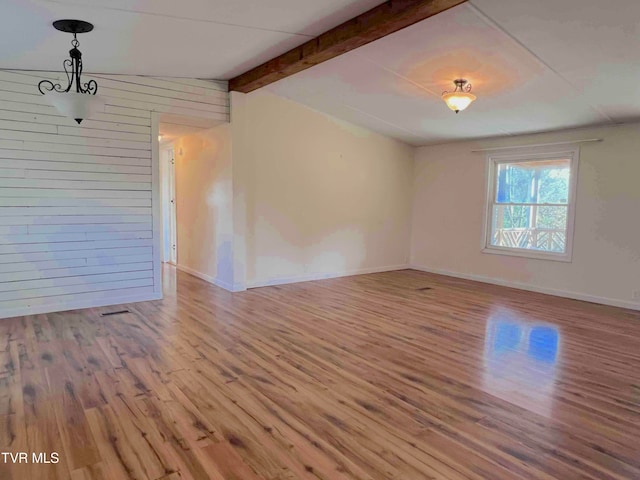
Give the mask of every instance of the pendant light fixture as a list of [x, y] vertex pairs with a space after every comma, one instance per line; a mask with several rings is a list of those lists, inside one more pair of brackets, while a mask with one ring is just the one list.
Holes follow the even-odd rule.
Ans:
[[58, 20], [53, 23], [54, 28], [60, 31], [73, 34], [72, 48], [69, 52], [70, 58], [64, 60], [63, 65], [68, 81], [66, 88], [59, 83], [54, 83], [49, 80], [42, 80], [38, 85], [38, 89], [59, 112], [73, 119], [79, 124], [85, 119], [100, 111], [104, 111], [104, 102], [96, 94], [98, 86], [95, 80], [90, 80], [86, 83], [82, 83], [81, 76], [83, 68], [82, 55], [78, 47], [77, 34], [90, 32], [94, 28], [92, 24], [81, 20]]
[[465, 109], [477, 98], [471, 92], [472, 85], [468, 83], [466, 79], [454, 79], [455, 90], [451, 92], [443, 91], [442, 98], [450, 109], [456, 112], [456, 114]]

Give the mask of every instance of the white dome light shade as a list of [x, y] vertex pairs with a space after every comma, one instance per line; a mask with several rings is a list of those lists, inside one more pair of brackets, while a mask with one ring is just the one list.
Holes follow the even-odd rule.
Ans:
[[454, 111], [456, 114], [466, 109], [476, 98], [475, 94], [470, 93], [472, 86], [466, 79], [457, 79], [453, 81], [455, 87], [454, 91], [446, 91], [442, 93], [442, 98], [450, 109]]
[[446, 103], [449, 108], [457, 113], [466, 109], [476, 98], [476, 96], [470, 93], [466, 92], [450, 92], [452, 93], [447, 93], [442, 96], [443, 99]]
[[73, 119], [79, 124], [85, 119], [94, 116], [95, 114], [104, 112], [105, 104], [104, 100], [99, 96], [91, 94], [74, 92], [58, 92], [52, 91], [45, 94], [46, 99], [61, 113], [66, 116]]

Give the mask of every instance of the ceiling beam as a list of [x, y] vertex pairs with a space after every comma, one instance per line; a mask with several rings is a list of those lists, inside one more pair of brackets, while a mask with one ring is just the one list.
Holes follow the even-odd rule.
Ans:
[[264, 63], [234, 78], [229, 81], [229, 90], [247, 93], [272, 83], [357, 48], [463, 3], [468, 0], [390, 0], [362, 14], [355, 17], [287, 52]]

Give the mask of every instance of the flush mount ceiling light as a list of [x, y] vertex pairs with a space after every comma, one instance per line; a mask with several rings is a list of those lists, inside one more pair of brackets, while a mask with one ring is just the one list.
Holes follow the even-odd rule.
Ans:
[[38, 85], [38, 89], [59, 112], [73, 119], [79, 124], [86, 118], [104, 110], [104, 102], [96, 94], [98, 86], [94, 79], [82, 84], [81, 77], [83, 68], [82, 55], [78, 49], [79, 43], [77, 39], [77, 34], [90, 32], [94, 28], [92, 24], [81, 20], [58, 20], [53, 23], [53, 27], [60, 31], [73, 34], [72, 48], [69, 52], [70, 58], [64, 60], [63, 65], [68, 81], [66, 88], [59, 83], [54, 83], [49, 80], [42, 80]]
[[457, 79], [453, 81], [456, 86], [455, 90], [451, 92], [443, 91], [442, 98], [450, 109], [456, 112], [456, 114], [465, 109], [476, 99], [476, 96], [470, 93], [472, 86], [464, 79]]

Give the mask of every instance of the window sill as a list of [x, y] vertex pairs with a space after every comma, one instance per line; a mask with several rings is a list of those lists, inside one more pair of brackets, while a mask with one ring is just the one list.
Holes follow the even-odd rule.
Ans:
[[482, 253], [488, 254], [499, 255], [523, 257], [526, 258], [540, 260], [548, 260], [568, 263], [572, 262], [571, 253], [555, 253], [508, 248], [490, 247], [486, 247], [482, 249]]

